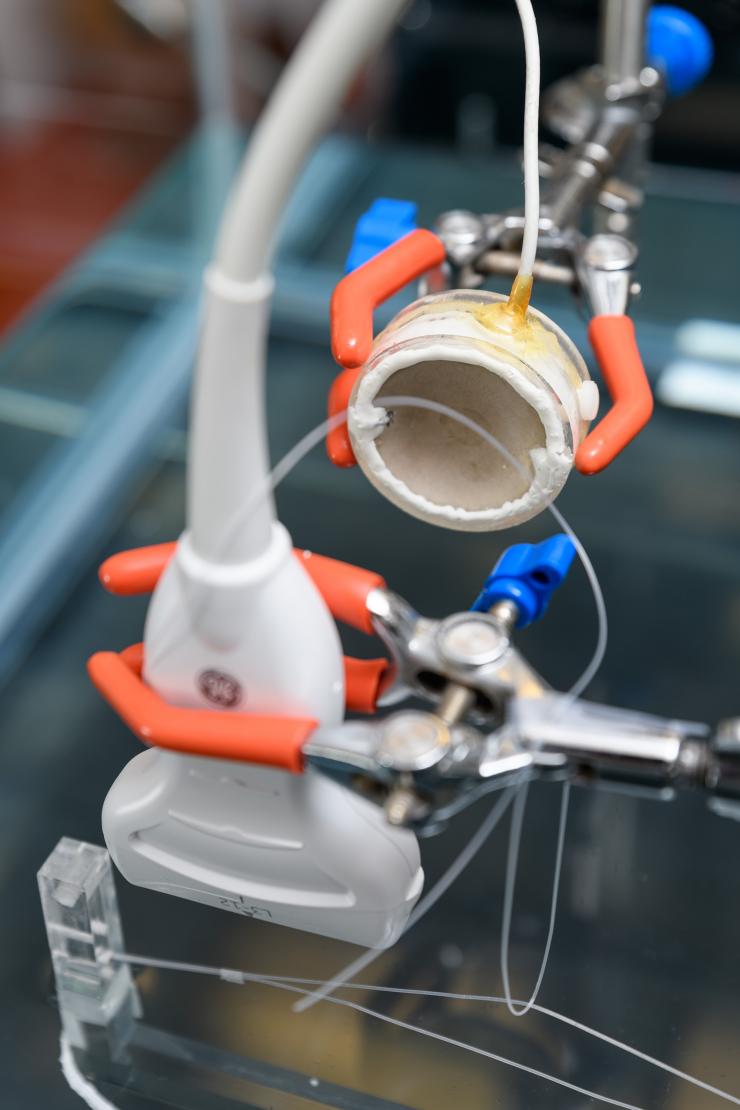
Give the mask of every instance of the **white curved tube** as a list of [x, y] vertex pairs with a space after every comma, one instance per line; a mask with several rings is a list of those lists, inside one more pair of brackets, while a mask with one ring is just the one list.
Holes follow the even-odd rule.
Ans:
[[280, 218], [307, 155], [335, 117], [352, 78], [393, 25], [406, 0], [327, 0], [296, 50], [255, 131], [221, 223], [214, 260], [208, 271], [201, 342], [196, 364], [188, 476], [188, 527], [193, 548], [202, 559], [221, 564], [244, 563], [261, 556], [270, 545], [275, 514], [272, 498], [261, 499], [240, 529], [224, 540], [225, 529], [254, 491], [263, 487], [269, 471], [264, 408], [264, 375], [271, 288], [269, 266]]
[[[281, 215], [307, 155], [335, 115], [353, 75], [391, 28], [406, 0], [327, 0], [296, 50], [257, 127], [222, 220], [214, 260], [209, 273], [202, 340], [195, 375], [193, 424], [188, 479], [188, 523], [195, 552], [215, 562], [238, 563], [260, 556], [269, 546], [275, 509], [270, 498], [262, 501], [245, 527], [224, 546], [223, 529], [250, 493], [264, 482], [268, 468], [263, 392], [266, 338], [271, 283], [267, 273]], [[539, 43], [531, 0], [516, 0], [523, 28], [527, 68], [525, 99], [525, 219], [520, 274], [531, 274], [537, 246], [539, 213], [538, 144], [539, 77]]]
[[225, 276], [242, 283], [256, 280], [269, 268], [277, 226], [300, 169], [319, 137], [333, 120], [350, 83], [367, 58], [389, 32], [408, 0], [326, 0], [295, 52], [259, 122], [229, 202], [218, 238], [214, 262]]
[[275, 513], [271, 497], [255, 505], [252, 516], [225, 541], [225, 530], [239, 505], [249, 500], [253, 489], [261, 488], [269, 468], [264, 392], [264, 372], [272, 281], [269, 275], [248, 285], [227, 280], [212, 266], [205, 273], [203, 317], [194, 377], [187, 472], [188, 528], [193, 548], [200, 558], [215, 564], [240, 564], [259, 558], [270, 546]]
[[519, 272], [519, 276], [528, 276], [532, 274], [538, 243], [540, 200], [539, 193], [539, 133], [540, 56], [537, 24], [531, 0], [515, 0], [521, 22], [525, 49], [526, 67], [523, 150], [524, 174], [524, 228]]

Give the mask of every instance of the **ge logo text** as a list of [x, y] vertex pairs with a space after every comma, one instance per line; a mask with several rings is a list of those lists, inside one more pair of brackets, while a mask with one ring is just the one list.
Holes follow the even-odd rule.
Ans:
[[198, 687], [207, 700], [214, 704], [224, 708], [231, 708], [239, 704], [242, 699], [242, 688], [237, 680], [225, 673], [215, 670], [205, 670], [198, 677]]

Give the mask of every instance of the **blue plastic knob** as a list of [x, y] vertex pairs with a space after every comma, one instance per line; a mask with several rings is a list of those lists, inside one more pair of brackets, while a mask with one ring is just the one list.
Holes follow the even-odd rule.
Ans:
[[647, 55], [651, 65], [664, 73], [668, 92], [672, 95], [682, 95], [700, 83], [710, 70], [714, 55], [713, 41], [703, 23], [694, 15], [674, 5], [656, 5], [651, 8], [648, 18]]
[[497, 602], [507, 600], [515, 604], [519, 612], [515, 627], [523, 628], [543, 616], [553, 593], [565, 578], [575, 556], [575, 546], [566, 534], [557, 534], [537, 545], [527, 544], [515, 545], [505, 551], [486, 580], [483, 588], [472, 607], [474, 611], [487, 612]]
[[349, 273], [413, 230], [417, 227], [417, 205], [411, 201], [388, 198], [377, 198], [357, 222], [352, 243], [345, 265], [345, 273]]

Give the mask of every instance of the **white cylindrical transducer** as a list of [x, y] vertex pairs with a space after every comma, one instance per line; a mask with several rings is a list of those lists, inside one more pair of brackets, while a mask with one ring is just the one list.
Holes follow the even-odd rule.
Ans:
[[[307, 154], [331, 121], [355, 73], [391, 27], [405, 0], [326, 0], [286, 70], [255, 135], [223, 219], [214, 263], [207, 272], [203, 325], [197, 362], [188, 471], [188, 528], [154, 592], [145, 634], [144, 680], [172, 706], [306, 717], [325, 725], [337, 725], [344, 712], [344, 670], [340, 640], [324, 600], [292, 551], [288, 534], [276, 521], [269, 480], [263, 380], [271, 278], [267, 272], [281, 212]], [[414, 833], [389, 826], [380, 807], [310, 769], [303, 775], [170, 751], [148, 751], [131, 760], [112, 787], [104, 806], [104, 833], [113, 858], [130, 881], [256, 917], [371, 946], [389, 944], [401, 933], [424, 882]]]
[[[598, 408], [598, 391], [577, 348], [561, 329], [540, 312], [530, 307], [525, 315], [511, 310], [505, 297], [487, 291], [444, 292], [421, 298], [403, 310], [377, 338], [348, 403], [348, 429], [357, 461], [373, 485], [398, 507], [424, 521], [457, 530], [484, 531], [510, 527], [534, 517], [556, 498], [568, 477], [577, 451]], [[488, 431], [504, 448], [503, 453], [481, 438], [479, 433], [423, 403], [444, 404]], [[420, 407], [384, 405], [383, 399], [402, 396], [419, 399]]]

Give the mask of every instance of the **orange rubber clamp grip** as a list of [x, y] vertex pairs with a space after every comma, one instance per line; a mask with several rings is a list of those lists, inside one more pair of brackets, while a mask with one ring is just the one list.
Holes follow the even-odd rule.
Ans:
[[[377, 707], [377, 700], [382, 688], [385, 677], [391, 665], [386, 658], [366, 659], [344, 656], [345, 691], [345, 703], [348, 710], [367, 713], [374, 713]], [[143, 670], [143, 643], [138, 643], [124, 649], [119, 656], [131, 671], [140, 676]]]
[[103, 562], [98, 571], [100, 581], [109, 592], [121, 596], [129, 596], [152, 593], [164, 569], [174, 554], [176, 546], [175, 541], [129, 550], [115, 554]]
[[[295, 771], [302, 769], [297, 751], [316, 724], [309, 720], [176, 708], [159, 698], [142, 680], [143, 648], [139, 643], [120, 653], [99, 653], [88, 662], [89, 675], [102, 695], [136, 734], [150, 744], [189, 753], [265, 764]], [[370, 590], [386, 585], [381, 575], [307, 551], [293, 550], [305, 567], [335, 618], [368, 634], [374, 632], [365, 603]], [[125, 596], [151, 592], [176, 549], [174, 542], [119, 553], [106, 560], [99, 571], [101, 581], [110, 592]], [[373, 713], [390, 665], [386, 658], [366, 660], [344, 657], [346, 708], [365, 713]]]
[[612, 408], [586, 438], [576, 453], [575, 465], [580, 472], [587, 475], [598, 473], [611, 463], [614, 459], [645, 426], [650, 420], [653, 410], [653, 396], [637, 345], [634, 326], [631, 319], [623, 315], [598, 315], [591, 320], [589, 327], [589, 338], [613, 402]]
[[385, 587], [386, 583], [380, 574], [307, 551], [295, 551], [322, 596], [335, 619], [369, 635], [375, 633], [367, 607], [367, 599], [372, 590]]
[[379, 658], [367, 660], [344, 656], [345, 684], [345, 703], [348, 710], [370, 714], [376, 711], [378, 698], [383, 688], [385, 679], [391, 666], [387, 659]]
[[[345, 411], [360, 369], [368, 359], [373, 341], [373, 310], [409, 283], [442, 264], [446, 256], [444, 245], [431, 231], [417, 228], [344, 277], [335, 288], [331, 303], [331, 339], [334, 358], [344, 370], [335, 381], [329, 395], [329, 416], [334, 418]], [[334, 465], [349, 467], [356, 463], [346, 426], [344, 422], [329, 431], [327, 438], [327, 452]]]
[[[146, 744], [186, 754], [254, 763], [299, 773], [303, 770], [302, 746], [317, 726], [314, 719], [258, 715], [172, 706], [159, 697], [142, 679], [143, 661], [143, 644], [135, 644], [120, 653], [102, 652], [93, 655], [88, 662], [88, 673], [98, 691], [136, 736]], [[369, 713], [374, 711], [388, 663], [385, 659], [366, 660], [344, 657], [347, 709]]]
[[[385, 587], [385, 580], [377, 573], [305, 550], [294, 549], [294, 554], [301, 562], [321, 594], [333, 616], [338, 620], [368, 634], [374, 633], [366, 605], [366, 600], [372, 589]], [[121, 552], [107, 559], [99, 569], [100, 580], [107, 590], [115, 595], [126, 596], [152, 592], [167, 564], [174, 554], [177, 545], [173, 542]]]
[[[327, 452], [331, 462], [336, 466], [347, 468], [357, 465], [349, 434], [346, 418], [329, 429], [326, 439]], [[352, 391], [361, 369], [347, 368], [335, 378], [330, 390], [328, 401], [329, 416], [333, 418], [345, 413], [348, 407]]]
[[142, 654], [138, 644], [121, 655], [111, 652], [96, 653], [88, 662], [88, 672], [95, 687], [133, 732], [147, 744], [189, 754], [249, 762], [298, 773], [303, 770], [302, 746], [317, 726], [316, 720], [304, 718], [276, 717], [172, 706], [163, 700], [142, 681], [140, 674]]

